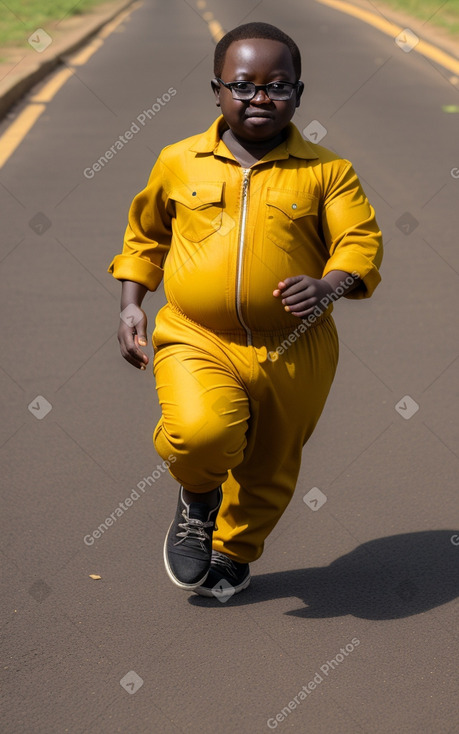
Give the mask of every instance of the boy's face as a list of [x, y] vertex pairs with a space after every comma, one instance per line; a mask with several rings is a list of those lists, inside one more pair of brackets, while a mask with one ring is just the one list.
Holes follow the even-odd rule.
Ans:
[[[259, 142], [270, 139], [278, 134], [287, 126], [300, 102], [302, 89], [294, 92], [290, 100], [282, 101], [271, 101], [263, 90], [259, 90], [251, 101], [242, 101], [233, 99], [231, 90], [212, 80], [212, 86], [217, 99], [220, 103], [222, 113], [231, 130], [237, 137], [248, 141]], [[279, 41], [257, 38], [235, 41], [228, 47], [220, 79], [227, 83], [237, 81], [250, 81], [258, 85], [276, 81], [297, 82], [289, 47]]]

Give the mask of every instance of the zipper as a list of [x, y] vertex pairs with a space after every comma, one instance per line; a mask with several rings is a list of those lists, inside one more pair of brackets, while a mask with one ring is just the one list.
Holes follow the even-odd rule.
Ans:
[[247, 345], [252, 345], [252, 336], [251, 331], [248, 327], [242, 315], [241, 293], [242, 273], [242, 269], [244, 250], [248, 202], [248, 193], [249, 181], [251, 173], [251, 169], [243, 169], [242, 194], [242, 199], [240, 220], [239, 233], [237, 270], [236, 279], [236, 309], [239, 320], [246, 332], [247, 336]]

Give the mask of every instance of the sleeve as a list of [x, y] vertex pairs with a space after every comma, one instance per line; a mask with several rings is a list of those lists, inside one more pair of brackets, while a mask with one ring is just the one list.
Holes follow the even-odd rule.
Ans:
[[165, 191], [164, 168], [160, 156], [151, 172], [146, 188], [135, 196], [130, 207], [127, 227], [125, 233], [122, 253], [115, 256], [107, 270], [117, 279], [134, 281], [142, 284], [152, 291], [157, 289], [163, 277], [163, 265], [170, 248], [171, 236], [171, 222], [173, 213], [168, 205], [168, 197]]
[[323, 232], [330, 256], [326, 264], [322, 277], [334, 270], [340, 270], [351, 273], [358, 273], [363, 284], [345, 296], [354, 299], [370, 297], [381, 280], [379, 272], [383, 251], [382, 234], [376, 222], [375, 213], [366, 196], [351, 163], [345, 161], [347, 165], [339, 170], [328, 186], [324, 200], [322, 219]]

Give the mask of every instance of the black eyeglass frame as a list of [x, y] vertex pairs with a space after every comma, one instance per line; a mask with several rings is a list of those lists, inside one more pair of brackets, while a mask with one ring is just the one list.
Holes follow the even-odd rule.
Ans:
[[[239, 101], [251, 101], [257, 94], [259, 90], [263, 90], [267, 97], [272, 101], [287, 101], [291, 99], [294, 91], [297, 91], [303, 87], [303, 82], [299, 81], [294, 83], [283, 81], [276, 81], [263, 85], [257, 85], [250, 81], [241, 80], [228, 83], [225, 83], [222, 79], [215, 77], [218, 82], [231, 91], [233, 98]], [[290, 86], [290, 95], [284, 99], [273, 99], [270, 97], [269, 90], [273, 86], [280, 83]], [[255, 89], [251, 97], [246, 97], [242, 98], [234, 95], [236, 91], [233, 87], [237, 84], [242, 84], [240, 83], [249, 84]]]

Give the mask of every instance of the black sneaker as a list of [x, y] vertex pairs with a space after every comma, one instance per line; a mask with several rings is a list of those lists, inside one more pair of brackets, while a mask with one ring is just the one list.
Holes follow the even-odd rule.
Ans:
[[178, 504], [175, 517], [170, 526], [164, 544], [164, 560], [167, 573], [174, 584], [183, 589], [191, 590], [204, 582], [210, 569], [213, 530], [216, 526], [216, 519], [222, 500], [222, 489], [218, 488], [219, 492], [217, 505], [213, 509], [201, 502], [194, 502], [187, 504], [183, 499], [183, 488], [180, 487]]
[[239, 563], [219, 551], [212, 550], [211, 567], [206, 579], [204, 583], [194, 589], [197, 594], [209, 597], [213, 596], [223, 602], [225, 602], [234, 594], [239, 592], [248, 587], [251, 577], [248, 563]]

